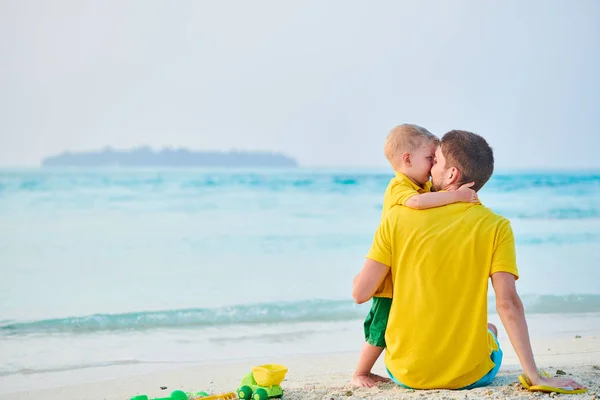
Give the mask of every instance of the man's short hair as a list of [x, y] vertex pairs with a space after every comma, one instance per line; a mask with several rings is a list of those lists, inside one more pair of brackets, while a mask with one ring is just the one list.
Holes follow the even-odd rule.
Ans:
[[384, 153], [389, 162], [392, 163], [395, 157], [404, 153], [405, 152], [412, 152], [422, 145], [424, 141], [432, 141], [439, 145], [439, 139], [433, 134], [426, 129], [420, 126], [412, 124], [401, 124], [392, 129], [388, 135], [384, 147]]
[[441, 140], [440, 147], [446, 163], [446, 168], [456, 167], [461, 173], [461, 183], [465, 183], [474, 182], [473, 190], [477, 191], [482, 188], [492, 175], [494, 168], [494, 158], [492, 149], [484, 138], [474, 133], [460, 130], [452, 130], [444, 135]]

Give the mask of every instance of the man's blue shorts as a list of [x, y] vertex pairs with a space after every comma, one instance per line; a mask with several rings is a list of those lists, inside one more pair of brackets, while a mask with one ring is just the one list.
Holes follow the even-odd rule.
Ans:
[[[498, 350], [493, 350], [490, 356], [491, 360], [495, 365], [493, 369], [491, 370], [484, 376], [476, 382], [472, 384], [465, 387], [458, 389], [461, 390], [465, 390], [472, 389], [480, 387], [484, 387], [490, 384], [493, 380], [497, 374], [500, 368], [502, 361], [503, 357], [503, 353], [497, 338], [491, 330], [487, 330], [492, 336], [497, 344]], [[397, 385], [406, 389], [413, 389], [398, 381], [391, 373], [386, 367], [388, 374], [393, 382], [397, 384]]]

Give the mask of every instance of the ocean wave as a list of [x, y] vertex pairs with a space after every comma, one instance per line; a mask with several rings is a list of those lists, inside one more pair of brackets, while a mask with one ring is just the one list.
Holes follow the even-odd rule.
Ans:
[[[557, 296], [555, 295], [530, 295], [522, 296], [522, 300], [527, 314], [567, 314], [590, 313], [596, 313], [600, 312], [600, 295], [578, 295], [574, 294], [572, 295]], [[489, 301], [489, 308], [495, 307], [494, 301]]]
[[562, 190], [567, 189], [580, 188], [588, 190], [598, 189], [600, 186], [600, 173], [596, 172], [584, 172], [578, 173], [570, 172], [560, 172], [556, 173], [528, 173], [498, 174], [494, 175], [490, 181], [489, 185], [499, 191], [516, 191], [525, 189], [540, 188], [558, 188]]
[[[97, 314], [86, 316], [28, 321], [0, 321], [0, 336], [7, 336], [41, 334], [85, 334], [110, 331], [134, 331], [158, 329], [203, 328], [230, 325], [268, 324], [314, 322], [337, 322], [364, 318], [369, 305], [357, 305], [349, 300], [307, 300], [303, 301], [253, 304], [218, 308], [203, 308], [137, 312], [117, 314]], [[528, 314], [542, 314], [555, 313], [559, 314], [596, 313], [600, 312], [600, 295], [569, 295], [561, 296], [546, 295], [542, 296], [524, 296], [523, 301]], [[495, 304], [493, 298], [489, 298], [489, 313], [495, 313]]]
[[600, 233], [582, 232], [584, 233], [565, 233], [543, 234], [537, 234], [533, 235], [531, 234], [518, 236], [515, 242], [519, 245], [526, 245], [531, 246], [552, 244], [553, 245], [564, 245], [587, 244], [600, 242]]
[[91, 333], [101, 331], [132, 330], [141, 330], [157, 328], [199, 328], [226, 325], [298, 322], [340, 321], [353, 319], [363, 314], [363, 308], [347, 300], [308, 300], [304, 301], [254, 304], [215, 308], [201, 308], [158, 311], [147, 311], [117, 314], [96, 314], [87, 316], [51, 319], [24, 322], [10, 321], [0, 322], [0, 336], [42, 333]]
[[577, 207], [567, 206], [566, 207], [552, 208], [545, 210], [529, 210], [525, 212], [521, 211], [513, 212], [500, 212], [500, 214], [509, 218], [528, 219], [553, 219], [557, 220], [568, 219], [596, 219], [600, 218], [600, 208], [592, 206], [581, 206]]
[[[283, 193], [292, 195], [307, 194], [323, 199], [330, 194], [338, 194], [362, 196], [366, 206], [380, 209], [382, 195], [392, 175], [388, 173], [363, 171], [346, 173], [320, 170], [297, 169], [292, 171], [261, 171], [161, 170], [115, 170], [111, 171], [93, 170], [49, 171], [38, 170], [20, 171], [0, 170], [0, 200], [5, 201], [13, 199], [13, 204], [26, 205], [33, 210], [46, 207], [59, 210], [74, 210], [103, 207], [110, 209], [145, 209], [149, 208], [170, 209], [168, 205], [181, 212], [199, 212], [213, 206], [197, 201], [199, 196], [212, 195], [228, 196], [232, 193], [246, 195], [249, 199]], [[493, 176], [481, 193], [484, 203], [502, 215], [514, 219], [579, 220], [600, 219], [600, 172], [567, 173], [499, 173]], [[245, 203], [251, 208], [254, 203], [250, 202]]]
[[18, 374], [23, 375], [29, 375], [53, 372], [60, 372], [100, 367], [132, 365], [147, 363], [161, 363], [159, 362], [145, 362], [137, 360], [116, 360], [112, 361], [104, 361], [63, 365], [59, 365], [55, 367], [39, 367], [15, 369], [7, 368], [0, 368], [0, 377]]
[[[4, 191], [28, 191], [62, 189], [94, 188], [99, 189], [148, 187], [153, 189], [166, 188], [192, 189], [213, 188], [217, 186], [239, 186], [251, 188], [279, 189], [286, 188], [300, 189], [317, 188], [323, 189], [340, 187], [375, 187], [384, 189], [393, 175], [386, 172], [365, 172], [344, 173], [325, 171], [300, 169], [281, 172], [276, 170], [235, 172], [203, 170], [192, 171], [186, 170], [179, 171], [159, 170], [154, 171], [142, 170], [120, 170], [108, 171], [84, 170], [57, 171], [49, 172], [41, 170], [18, 171], [0, 170], [0, 187]], [[486, 186], [486, 190], [501, 192], [548, 188], [557, 188], [563, 190], [582, 189], [588, 191], [598, 191], [600, 187], [600, 172], [567, 173], [499, 173], [493, 176]]]

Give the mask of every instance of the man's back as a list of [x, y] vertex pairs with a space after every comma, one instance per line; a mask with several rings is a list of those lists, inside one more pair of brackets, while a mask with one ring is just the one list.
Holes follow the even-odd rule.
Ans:
[[513, 235], [508, 221], [479, 204], [458, 203], [425, 211], [416, 211], [399, 205], [391, 210], [377, 232], [372, 249], [367, 257], [390, 266], [394, 285], [393, 298], [386, 335], [386, 364], [393, 376], [409, 387], [418, 388], [460, 388], [475, 382], [492, 368], [487, 332], [487, 300], [488, 278], [492, 272], [504, 271], [517, 275]]
[[[494, 335], [486, 333], [488, 276], [492, 282], [496, 296], [496, 308], [524, 370], [523, 381], [528, 380], [531, 391], [565, 388], [564, 393], [582, 393], [587, 390], [573, 379], [547, 378], [540, 376], [533, 355], [523, 306], [514, 284], [518, 275], [513, 234], [508, 221], [480, 205], [459, 203], [420, 212], [399, 206], [392, 208], [378, 229], [363, 268], [353, 281], [352, 296], [359, 305], [369, 300], [390, 271], [393, 278], [393, 296], [385, 338], [387, 344], [386, 364], [393, 380], [398, 384], [415, 388], [468, 388], [486, 386], [493, 380], [501, 363], [502, 355]], [[475, 192], [481, 189], [490, 178], [494, 168], [493, 151], [485, 139], [479, 135], [464, 130], [452, 130], [443, 136], [435, 153], [434, 164], [430, 171], [433, 187], [437, 192], [457, 190], [467, 181]]]

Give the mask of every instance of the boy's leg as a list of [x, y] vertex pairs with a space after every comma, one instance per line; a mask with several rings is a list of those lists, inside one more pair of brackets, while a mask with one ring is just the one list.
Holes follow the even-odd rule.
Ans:
[[368, 343], [365, 343], [361, 352], [356, 370], [353, 375], [351, 381], [352, 385], [364, 387], [371, 387], [376, 386], [378, 382], [388, 382], [390, 379], [371, 373], [372, 368], [384, 349], [383, 347], [374, 346]]
[[374, 297], [372, 301], [372, 306], [366, 319], [364, 325], [364, 330], [366, 343], [363, 345], [356, 370], [352, 377], [351, 384], [364, 387], [373, 387], [379, 382], [386, 382], [390, 379], [371, 373], [372, 368], [384, 349], [385, 347], [385, 332], [391, 306], [391, 298], [384, 298]]

